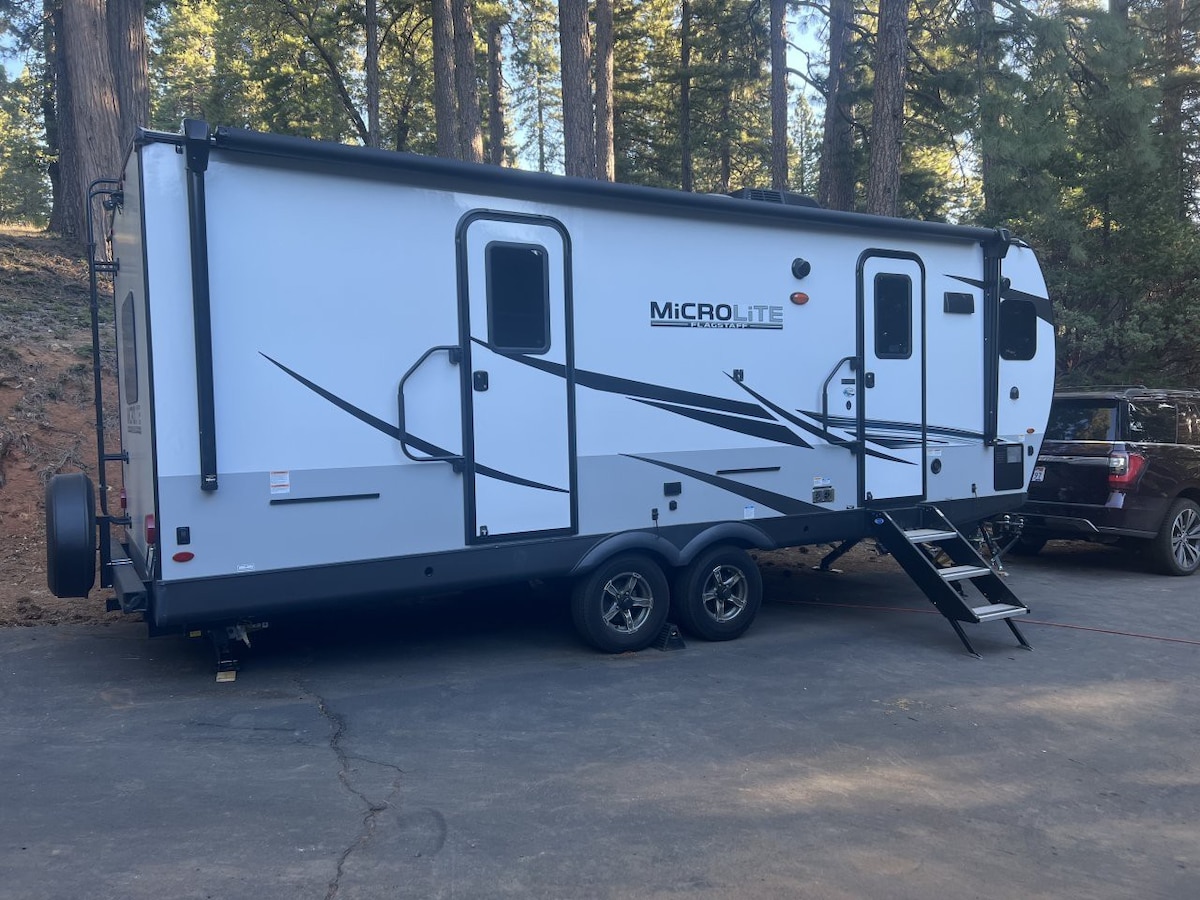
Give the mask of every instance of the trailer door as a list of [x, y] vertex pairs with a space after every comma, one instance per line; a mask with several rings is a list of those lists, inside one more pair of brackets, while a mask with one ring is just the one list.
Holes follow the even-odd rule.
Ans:
[[859, 368], [858, 436], [864, 451], [861, 455], [860, 502], [868, 504], [873, 501], [902, 499], [918, 501], [924, 498], [924, 465], [926, 445], [925, 396], [925, 277], [920, 259], [913, 254], [882, 250], [865, 252], [859, 263], [857, 292], [859, 305], [858, 351], [863, 363]]
[[458, 241], [461, 325], [466, 364], [464, 368], [467, 541], [473, 543], [552, 533], [572, 533], [576, 528], [573, 401], [573, 358], [570, 323], [569, 245], [562, 225], [545, 217], [482, 212], [468, 215], [460, 226]]

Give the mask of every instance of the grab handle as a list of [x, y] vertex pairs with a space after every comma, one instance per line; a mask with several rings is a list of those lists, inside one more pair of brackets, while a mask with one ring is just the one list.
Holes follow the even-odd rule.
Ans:
[[402, 452], [409, 459], [415, 462], [445, 462], [450, 464], [455, 472], [461, 472], [465, 465], [464, 456], [451, 454], [416, 456], [409, 449], [407, 445], [408, 435], [405, 423], [405, 404], [404, 391], [407, 380], [435, 353], [446, 352], [451, 365], [458, 365], [462, 358], [462, 348], [456, 345], [442, 345], [428, 348], [400, 379], [398, 387], [398, 409], [399, 439]]

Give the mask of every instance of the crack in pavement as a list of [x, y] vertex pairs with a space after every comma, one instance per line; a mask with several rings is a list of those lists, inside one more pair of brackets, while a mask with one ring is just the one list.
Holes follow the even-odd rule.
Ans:
[[346, 730], [346, 723], [344, 717], [330, 709], [324, 698], [297, 682], [303, 696], [316, 704], [317, 709], [330, 726], [331, 732], [328, 744], [338, 762], [338, 780], [347, 792], [360, 800], [366, 808], [360, 829], [354, 840], [341, 853], [338, 858], [334, 877], [329, 883], [324, 900], [334, 900], [339, 892], [346, 863], [352, 854], [366, 844], [374, 833], [378, 816], [392, 805], [388, 801], [400, 792], [401, 785], [398, 777], [391, 782], [392, 789], [384, 800], [377, 803], [352, 784], [350, 772], [352, 762], [364, 762], [392, 770], [402, 776], [404, 771], [397, 765], [347, 753], [342, 743]]

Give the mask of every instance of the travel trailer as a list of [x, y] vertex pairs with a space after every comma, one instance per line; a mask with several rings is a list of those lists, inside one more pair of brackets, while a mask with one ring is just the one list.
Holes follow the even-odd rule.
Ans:
[[[605, 652], [647, 648], [670, 621], [705, 639], [734, 639], [750, 625], [761, 603], [761, 580], [748, 550], [878, 538], [919, 581], [968, 645], [959, 622], [1007, 621], [1027, 611], [960, 533], [1022, 503], [1051, 405], [1054, 354], [1051, 304], [1033, 250], [1004, 231], [822, 210], [789, 194], [701, 195], [567, 178], [185, 122], [181, 135], [142, 131], [119, 181], [96, 183], [92, 194], [110, 251], [92, 273], [113, 278], [120, 421], [119, 450], [106, 446], [98, 396], [99, 485], [80, 473], [57, 476], [47, 487], [48, 583], [57, 596], [86, 596], [97, 571], [121, 610], [143, 612], [152, 634], [183, 630], [244, 637], [246, 628], [296, 610], [321, 609], [334, 616], [347, 599], [428, 595], [499, 582], [570, 577], [572, 617], [584, 639]], [[121, 466], [120, 510], [105, 466]]]

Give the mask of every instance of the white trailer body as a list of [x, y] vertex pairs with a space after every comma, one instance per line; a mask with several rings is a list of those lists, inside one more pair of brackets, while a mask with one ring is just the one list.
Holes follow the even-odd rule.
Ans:
[[129, 159], [111, 207], [126, 528], [109, 566], [124, 608], [143, 609], [153, 632], [246, 621], [354, 597], [435, 592], [506, 580], [586, 575], [616, 557], [639, 556], [670, 575], [715, 547], [766, 548], [856, 539], [870, 533], [875, 511], [934, 504], [957, 524], [971, 524], [1022, 504], [1053, 394], [1054, 346], [1050, 304], [1034, 252], [1002, 231], [856, 215], [800, 206], [605, 184], [187, 124], [184, 136], [144, 132]]

